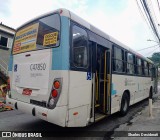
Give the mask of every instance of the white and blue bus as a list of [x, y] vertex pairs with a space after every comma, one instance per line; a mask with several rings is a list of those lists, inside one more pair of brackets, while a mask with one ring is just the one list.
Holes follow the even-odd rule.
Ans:
[[81, 127], [86, 126], [110, 115], [116, 112], [120, 112], [121, 115], [125, 115], [128, 112], [129, 106], [134, 104], [152, 95], [157, 91], [155, 84], [154, 64], [150, 60], [145, 58], [105, 33], [101, 31], [76, 15], [68, 10], [64, 9], [60, 9], [36, 18], [26, 23], [17, 29], [14, 40], [12, 52], [10, 58], [9, 69], [10, 85], [10, 89], [8, 92], [7, 103], [15, 107], [15, 109], [25, 112], [49, 122], [56, 124], [63, 127]]

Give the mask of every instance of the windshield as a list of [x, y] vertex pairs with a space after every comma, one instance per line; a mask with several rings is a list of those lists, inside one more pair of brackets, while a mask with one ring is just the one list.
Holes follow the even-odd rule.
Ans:
[[36, 50], [59, 46], [60, 40], [59, 42], [60, 34], [60, 18], [58, 14], [54, 14], [46, 17], [44, 17], [26, 25], [26, 26], [19, 29], [16, 33], [13, 49], [12, 53], [15, 54], [31, 51]]

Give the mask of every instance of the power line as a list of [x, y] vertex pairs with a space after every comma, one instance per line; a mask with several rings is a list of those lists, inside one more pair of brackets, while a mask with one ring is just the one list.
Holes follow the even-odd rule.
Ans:
[[143, 3], [146, 11], [149, 18], [150, 23], [157, 38], [160, 43], [159, 33], [158, 35], [158, 33], [154, 22], [150, 13], [150, 9], [149, 9], [147, 4], [146, 1], [147, 0], [143, 0]]
[[157, 38], [158, 38], [158, 35], [156, 27], [153, 19], [152, 14], [147, 2], [145, 1], [147, 0], [143, 0], [144, 2], [144, 6], [147, 6], [145, 7], [147, 12], [147, 13], [149, 17], [150, 22], [153, 28], [153, 30]]
[[160, 10], [160, 5], [158, 0], [157, 0], [158, 6], [159, 12]]
[[138, 50], [136, 51], [140, 51], [145, 50], [151, 48], [158, 46], [160, 45], [158, 44], [150, 47], [149, 47]]
[[[151, 31], [151, 32], [155, 38], [156, 40], [156, 37], [154, 33], [152, 28], [149, 26], [151, 26], [149, 22], [148, 23], [146, 17], [149, 18], [146, 16], [145, 18], [145, 16], [138, 1], [139, 0], [136, 0], [136, 1], [138, 8], [138, 9], [140, 13], [142, 18], [143, 18], [144, 22], [146, 22], [146, 23], [148, 27]], [[140, 1], [142, 5], [142, 9], [143, 7], [143, 3]], [[145, 13], [145, 10], [144, 11]]]
[[138, 8], [139, 11], [142, 17], [147, 24], [149, 28], [150, 28], [149, 24], [146, 19], [143, 12], [142, 11], [140, 6], [138, 2], [138, 0], [136, 0], [136, 1]]
[[156, 50], [160, 48], [158, 46], [157, 48], [153, 50], [153, 51], [146, 54], [147, 55], [151, 54], [152, 53]]
[[148, 2], [147, 4], [146, 0], [139, 0], [141, 4], [141, 6], [144, 12], [146, 19], [147, 17], [148, 22], [146, 23], [149, 23], [150, 26], [154, 35], [155, 38], [156, 36], [156, 41], [158, 38], [158, 42], [160, 42], [160, 38], [156, 27], [155, 24], [155, 22], [152, 16], [152, 13], [149, 6], [148, 7]]
[[150, 20], [149, 15], [144, 4], [143, 0], [140, 0], [142, 7], [147, 19], [151, 29], [156, 40], [157, 38], [157, 37], [154, 30], [153, 26]]
[[[145, 7], [142, 1], [143, 0], [140, 0], [142, 7], [145, 13], [148, 20], [148, 21], [150, 21], [149, 18], [147, 15], [147, 13], [145, 9]], [[149, 22], [149, 24], [151, 23]], [[150, 25], [151, 26], [152, 29], [152, 26]]]
[[153, 12], [150, 13], [153, 14], [154, 18], [155, 18], [156, 22], [158, 21], [153, 7], [152, 1], [150, 0], [150, 7], [151, 7]]

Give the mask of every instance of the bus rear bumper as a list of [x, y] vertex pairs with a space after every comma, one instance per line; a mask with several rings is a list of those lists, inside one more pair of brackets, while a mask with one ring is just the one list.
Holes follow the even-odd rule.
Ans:
[[6, 99], [6, 103], [14, 108], [16, 108], [16, 109], [26, 113], [40, 118], [44, 120], [60, 126], [65, 127], [66, 125], [66, 118], [67, 106], [65, 106], [57, 107], [53, 109], [49, 109], [35, 105], [27, 103], [12, 99], [7, 96]]

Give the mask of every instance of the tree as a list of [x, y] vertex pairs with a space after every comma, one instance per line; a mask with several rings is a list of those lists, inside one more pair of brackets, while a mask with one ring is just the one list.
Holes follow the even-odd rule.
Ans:
[[158, 65], [159, 68], [160, 66], [160, 52], [157, 52], [153, 53], [151, 57], [147, 57], [154, 62], [154, 63]]

